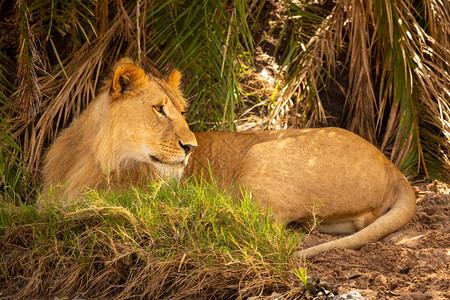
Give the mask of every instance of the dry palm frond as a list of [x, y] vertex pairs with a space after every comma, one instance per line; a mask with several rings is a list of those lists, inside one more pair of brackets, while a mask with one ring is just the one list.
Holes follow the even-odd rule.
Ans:
[[345, 106], [347, 118], [345, 124], [346, 128], [358, 134], [373, 143], [376, 143], [376, 128], [375, 123], [377, 102], [375, 98], [374, 90], [371, 73], [372, 66], [370, 56], [373, 36], [372, 38], [369, 33], [370, 27], [370, 21], [372, 11], [365, 6], [370, 5], [370, 1], [357, 1], [352, 1], [350, 16], [351, 21], [350, 25], [349, 46], [347, 54], [347, 58], [349, 61], [349, 84]]
[[[280, 90], [276, 92], [271, 105], [272, 109], [267, 119], [267, 128], [286, 128], [293, 125], [309, 127], [327, 123], [327, 118], [319, 94], [320, 89], [324, 86], [325, 77], [322, 71], [324, 67], [328, 70], [329, 74], [333, 74], [336, 67], [336, 58], [343, 43], [343, 38], [341, 28], [344, 24], [344, 10], [342, 6], [336, 5], [326, 18], [318, 18], [316, 14], [312, 16], [306, 11], [306, 7], [298, 7], [292, 4], [286, 17], [285, 24], [293, 23], [293, 43], [282, 63], [280, 70], [284, 70], [287, 74]], [[305, 32], [301, 27], [303, 21], [311, 27], [312, 34]], [[294, 120], [289, 120], [290, 114], [294, 114]], [[298, 20], [302, 20], [297, 24]]]
[[19, 25], [20, 27], [20, 44], [17, 75], [16, 81], [17, 91], [13, 96], [13, 100], [12, 102], [18, 116], [24, 123], [34, 119], [40, 110], [42, 93], [38, 80], [37, 72], [44, 67], [37, 49], [35, 34], [31, 28], [30, 12], [26, 3], [22, 0], [17, 0], [16, 6]]
[[115, 60], [119, 58], [122, 42], [131, 41], [130, 27], [132, 26], [129, 16], [121, 4], [117, 2], [118, 12], [106, 31], [96, 39], [91, 38], [91, 43], [85, 43], [64, 59], [55, 67], [52, 74], [44, 74], [36, 79], [43, 95], [43, 107], [38, 119], [23, 120], [20, 116], [14, 120], [13, 135], [23, 137], [22, 150], [28, 154], [25, 158], [34, 174], [39, 170], [42, 153], [45, 145], [55, 138], [60, 128], [64, 128], [72, 118], [78, 116], [86, 105], [92, 100], [95, 95], [96, 88], [99, 83], [100, 74], [107, 72], [107, 67]]

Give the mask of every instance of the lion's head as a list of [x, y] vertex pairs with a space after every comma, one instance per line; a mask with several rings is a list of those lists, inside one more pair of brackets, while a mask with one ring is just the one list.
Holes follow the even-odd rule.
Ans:
[[114, 127], [112, 136], [117, 140], [117, 148], [113, 150], [122, 154], [125, 159], [151, 163], [159, 169], [164, 168], [168, 165], [175, 167], [181, 167], [186, 165], [189, 155], [197, 145], [196, 138], [189, 128], [184, 118], [186, 103], [179, 89], [181, 74], [177, 71], [173, 71], [169, 76], [167, 81], [147, 75], [144, 71], [125, 59], [117, 64], [110, 88], [109, 112], [113, 121], [110, 125]]
[[113, 174], [112, 181], [126, 181], [130, 173], [136, 178], [151, 176], [155, 173], [163, 177], [177, 177], [181, 175], [191, 153], [197, 146], [196, 138], [189, 128], [183, 115], [186, 108], [186, 103], [179, 89], [181, 74], [177, 71], [172, 72], [166, 80], [147, 74], [129, 59], [121, 59], [114, 69], [114, 74], [97, 97], [87, 108], [80, 117], [71, 124], [56, 140], [47, 153], [44, 169], [44, 186], [67, 184], [66, 193], [70, 196], [79, 194], [84, 187], [95, 187], [104, 185], [106, 173]]

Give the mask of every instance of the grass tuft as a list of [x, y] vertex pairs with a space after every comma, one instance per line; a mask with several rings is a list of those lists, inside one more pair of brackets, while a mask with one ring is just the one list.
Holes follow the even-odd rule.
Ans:
[[278, 224], [266, 213], [262, 213], [249, 196], [239, 202], [210, 183], [189, 181], [184, 183], [151, 183], [143, 188], [134, 188], [120, 192], [107, 192], [89, 191], [79, 203], [63, 207], [55, 202], [38, 211], [32, 206], [16, 206], [6, 203], [0, 205], [0, 254], [0, 288], [4, 295], [20, 298], [82, 295], [91, 298], [115, 298], [184, 299], [197, 296], [212, 298], [245, 298], [251, 296], [269, 294], [274, 291], [285, 293], [286, 300], [303, 294], [302, 281], [307, 279], [298, 276], [299, 271], [294, 268], [290, 255], [300, 244], [303, 236]]

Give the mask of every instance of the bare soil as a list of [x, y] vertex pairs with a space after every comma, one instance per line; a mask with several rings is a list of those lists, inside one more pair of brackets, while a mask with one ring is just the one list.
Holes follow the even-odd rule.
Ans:
[[[367, 299], [450, 299], [450, 189], [448, 185], [436, 182], [429, 184], [422, 184], [414, 187], [417, 195], [417, 209], [413, 220], [403, 229], [387, 236], [378, 242], [370, 244], [358, 250], [337, 249], [313, 258], [308, 262], [310, 276], [315, 276], [335, 286], [340, 294], [356, 290]], [[337, 238], [336, 236], [313, 232], [305, 242], [304, 246], [310, 246]]]

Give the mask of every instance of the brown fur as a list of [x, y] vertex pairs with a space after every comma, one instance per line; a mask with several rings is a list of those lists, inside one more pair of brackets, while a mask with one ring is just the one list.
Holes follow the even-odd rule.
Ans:
[[[359, 248], [405, 226], [413, 216], [415, 209], [415, 195], [410, 185], [397, 168], [375, 147], [357, 135], [341, 129], [333, 128], [248, 132], [242, 133], [198, 133], [195, 137], [188, 127], [181, 113], [185, 108], [185, 103], [178, 88], [181, 76], [179, 72], [172, 73], [166, 81], [150, 77], [128, 60], [123, 60], [116, 66], [114, 75], [106, 87], [80, 117], [61, 134], [47, 153], [44, 170], [45, 186], [65, 184], [60, 193], [70, 198], [77, 197], [85, 187], [103, 187], [110, 184], [116, 186], [159, 176], [166, 177], [180, 177], [191, 151], [197, 146], [186, 169], [187, 175], [209, 174], [209, 168], [218, 183], [239, 194], [239, 186], [247, 188], [263, 208], [270, 207], [277, 218], [286, 223], [294, 221], [306, 224], [314, 218], [323, 220], [318, 230], [334, 233], [355, 233], [344, 238], [310, 248], [297, 254], [306, 257], [311, 257], [337, 247]], [[159, 111], [163, 107], [164, 115]]]
[[[178, 87], [180, 82], [181, 74], [175, 70], [166, 81], [147, 75], [129, 59], [123, 59], [115, 66], [114, 76], [107, 83], [96, 99], [91, 103], [78, 119], [62, 132], [46, 154], [44, 169], [44, 188], [60, 185], [59, 194], [73, 198], [79, 195], [87, 187], [93, 188], [111, 185], [117, 186], [141, 181], [146, 177], [154, 179], [159, 176], [164, 177], [180, 177], [189, 155], [181, 145], [187, 145], [193, 150], [196, 145], [195, 136], [189, 129], [182, 113], [187, 105]], [[157, 112], [161, 107], [163, 112]]]

